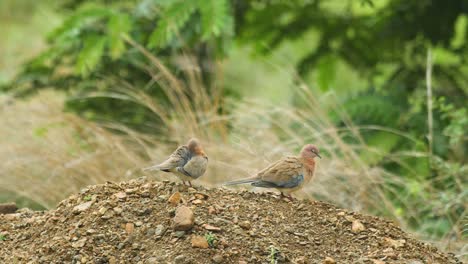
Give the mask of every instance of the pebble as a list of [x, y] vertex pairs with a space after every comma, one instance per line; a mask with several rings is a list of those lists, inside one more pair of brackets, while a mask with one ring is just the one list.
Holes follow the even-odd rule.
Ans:
[[212, 261], [215, 263], [223, 263], [224, 259], [222, 255], [220, 254], [215, 254], [217, 255], [213, 256]]
[[181, 194], [180, 192], [176, 192], [174, 193], [169, 197], [168, 202], [169, 203], [174, 206], [178, 205], [181, 201]]
[[158, 264], [160, 263], [158, 259], [154, 257], [152, 257], [148, 258], [145, 262], [145, 264]]
[[352, 223], [352, 225], [351, 229], [353, 233], [358, 233], [365, 230], [365, 228], [363, 224], [358, 220], [354, 220]]
[[166, 233], [166, 228], [162, 225], [158, 225], [157, 227], [156, 225], [155, 235], [159, 237], [163, 235], [164, 235], [165, 231]]
[[207, 241], [204, 237], [200, 236], [192, 236], [191, 243], [192, 247], [197, 248], [207, 249], [209, 246], [209, 245]]
[[198, 205], [203, 203], [202, 200], [198, 199], [194, 200], [193, 199], [192, 204]]
[[99, 210], [99, 214], [102, 215], [103, 215], [107, 212], [108, 208], [104, 207], [101, 207]]
[[89, 209], [93, 203], [93, 201], [90, 201], [83, 203], [74, 207], [73, 210], [74, 213], [79, 213], [85, 211]]
[[252, 229], [251, 228], [251, 223], [248, 221], [243, 221], [238, 224], [241, 228], [242, 228], [246, 230]]
[[119, 193], [115, 193], [114, 196], [119, 199], [123, 200], [126, 199], [127, 195], [125, 192], [117, 192]]
[[179, 231], [184, 231], [189, 230], [193, 227], [194, 223], [194, 215], [192, 211], [189, 207], [185, 206], [180, 206], [176, 211], [173, 220], [173, 224], [174, 230]]
[[72, 247], [75, 248], [81, 248], [86, 244], [87, 238], [83, 238], [79, 240], [73, 243], [72, 242]]
[[186, 257], [182, 255], [179, 255], [175, 257], [174, 260], [174, 264], [182, 264], [186, 263]]
[[385, 237], [384, 239], [384, 243], [387, 245], [392, 247], [393, 248], [397, 248], [405, 246], [406, 240], [403, 239], [395, 240], [388, 237]]
[[217, 232], [222, 230], [221, 229], [221, 228], [213, 226], [208, 224], [204, 224], [203, 226], [206, 230], [211, 231]]
[[126, 223], [125, 227], [125, 231], [129, 234], [133, 233], [134, 229], [134, 224], [132, 223]]
[[113, 256], [111, 256], [110, 258], [109, 256], [108, 263], [111, 264], [116, 264], [117, 263], [117, 259]]
[[336, 263], [334, 259], [330, 257], [326, 257], [323, 262], [323, 264], [334, 264]]
[[185, 231], [176, 231], [175, 233], [174, 231], [174, 236], [178, 238], [180, 238], [184, 236], [185, 235]]
[[208, 209], [208, 213], [211, 215], [216, 214], [216, 209], [212, 206], [211, 205]]

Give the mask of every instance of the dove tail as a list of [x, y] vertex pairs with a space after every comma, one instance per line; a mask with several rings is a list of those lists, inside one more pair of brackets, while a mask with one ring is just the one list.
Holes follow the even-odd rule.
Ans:
[[259, 179], [251, 178], [246, 178], [248, 179], [243, 179], [232, 181], [227, 182], [222, 185], [226, 186], [237, 185], [241, 184], [252, 183], [257, 181]]
[[161, 165], [156, 165], [154, 166], [148, 167], [141, 169], [144, 171], [152, 171], [159, 170], [167, 172], [169, 172], [169, 170], [160, 166]]

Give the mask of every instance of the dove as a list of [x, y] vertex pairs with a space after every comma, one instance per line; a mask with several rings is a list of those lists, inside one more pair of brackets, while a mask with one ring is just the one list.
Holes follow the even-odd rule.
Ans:
[[179, 146], [169, 157], [169, 158], [160, 164], [149, 167], [142, 170], [147, 171], [152, 171], [157, 170], [166, 172], [170, 172], [174, 174], [181, 179], [184, 185], [187, 180], [191, 187], [191, 181], [196, 179], [200, 177], [205, 173], [207, 166], [208, 162], [208, 158], [203, 149], [198, 139], [193, 138], [188, 141], [187, 145]]
[[228, 182], [224, 184], [226, 186], [250, 183], [253, 187], [274, 188], [280, 191], [282, 197], [285, 197], [284, 193], [288, 193], [288, 197], [291, 201], [292, 199], [291, 193], [300, 189], [311, 180], [314, 174], [315, 166], [315, 162], [314, 158], [317, 157], [321, 158], [318, 148], [311, 144], [307, 144], [302, 149], [299, 156], [291, 156], [285, 157], [273, 163], [257, 173], [253, 176], [248, 178]]

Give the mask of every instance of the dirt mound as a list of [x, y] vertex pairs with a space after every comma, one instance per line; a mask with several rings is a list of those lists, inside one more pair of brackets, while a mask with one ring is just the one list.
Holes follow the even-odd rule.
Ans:
[[285, 201], [270, 193], [237, 192], [221, 189], [190, 188], [170, 182], [151, 182], [142, 178], [128, 182], [110, 183], [90, 187], [60, 203], [56, 210], [45, 212], [34, 212], [22, 209], [17, 214], [0, 215], [0, 263], [224, 263], [414, 263], [458, 263], [454, 256], [439, 251], [434, 247], [413, 239], [390, 221], [346, 211], [322, 202], [312, 201]]

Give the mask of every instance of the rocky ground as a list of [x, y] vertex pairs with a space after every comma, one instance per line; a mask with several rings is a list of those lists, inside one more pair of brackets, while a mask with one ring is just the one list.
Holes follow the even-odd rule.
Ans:
[[128, 182], [104, 184], [90, 187], [60, 203], [57, 209], [45, 212], [34, 212], [23, 209], [16, 213], [0, 215], [0, 263], [189, 263], [369, 263], [373, 264], [394, 263], [459, 263], [453, 255], [441, 252], [434, 247], [413, 239], [390, 221], [347, 211], [322, 202], [314, 201], [286, 201], [270, 193], [237, 192], [224, 189], [206, 189], [202, 187], [191, 188], [170, 182], [151, 182], [143, 178]]

